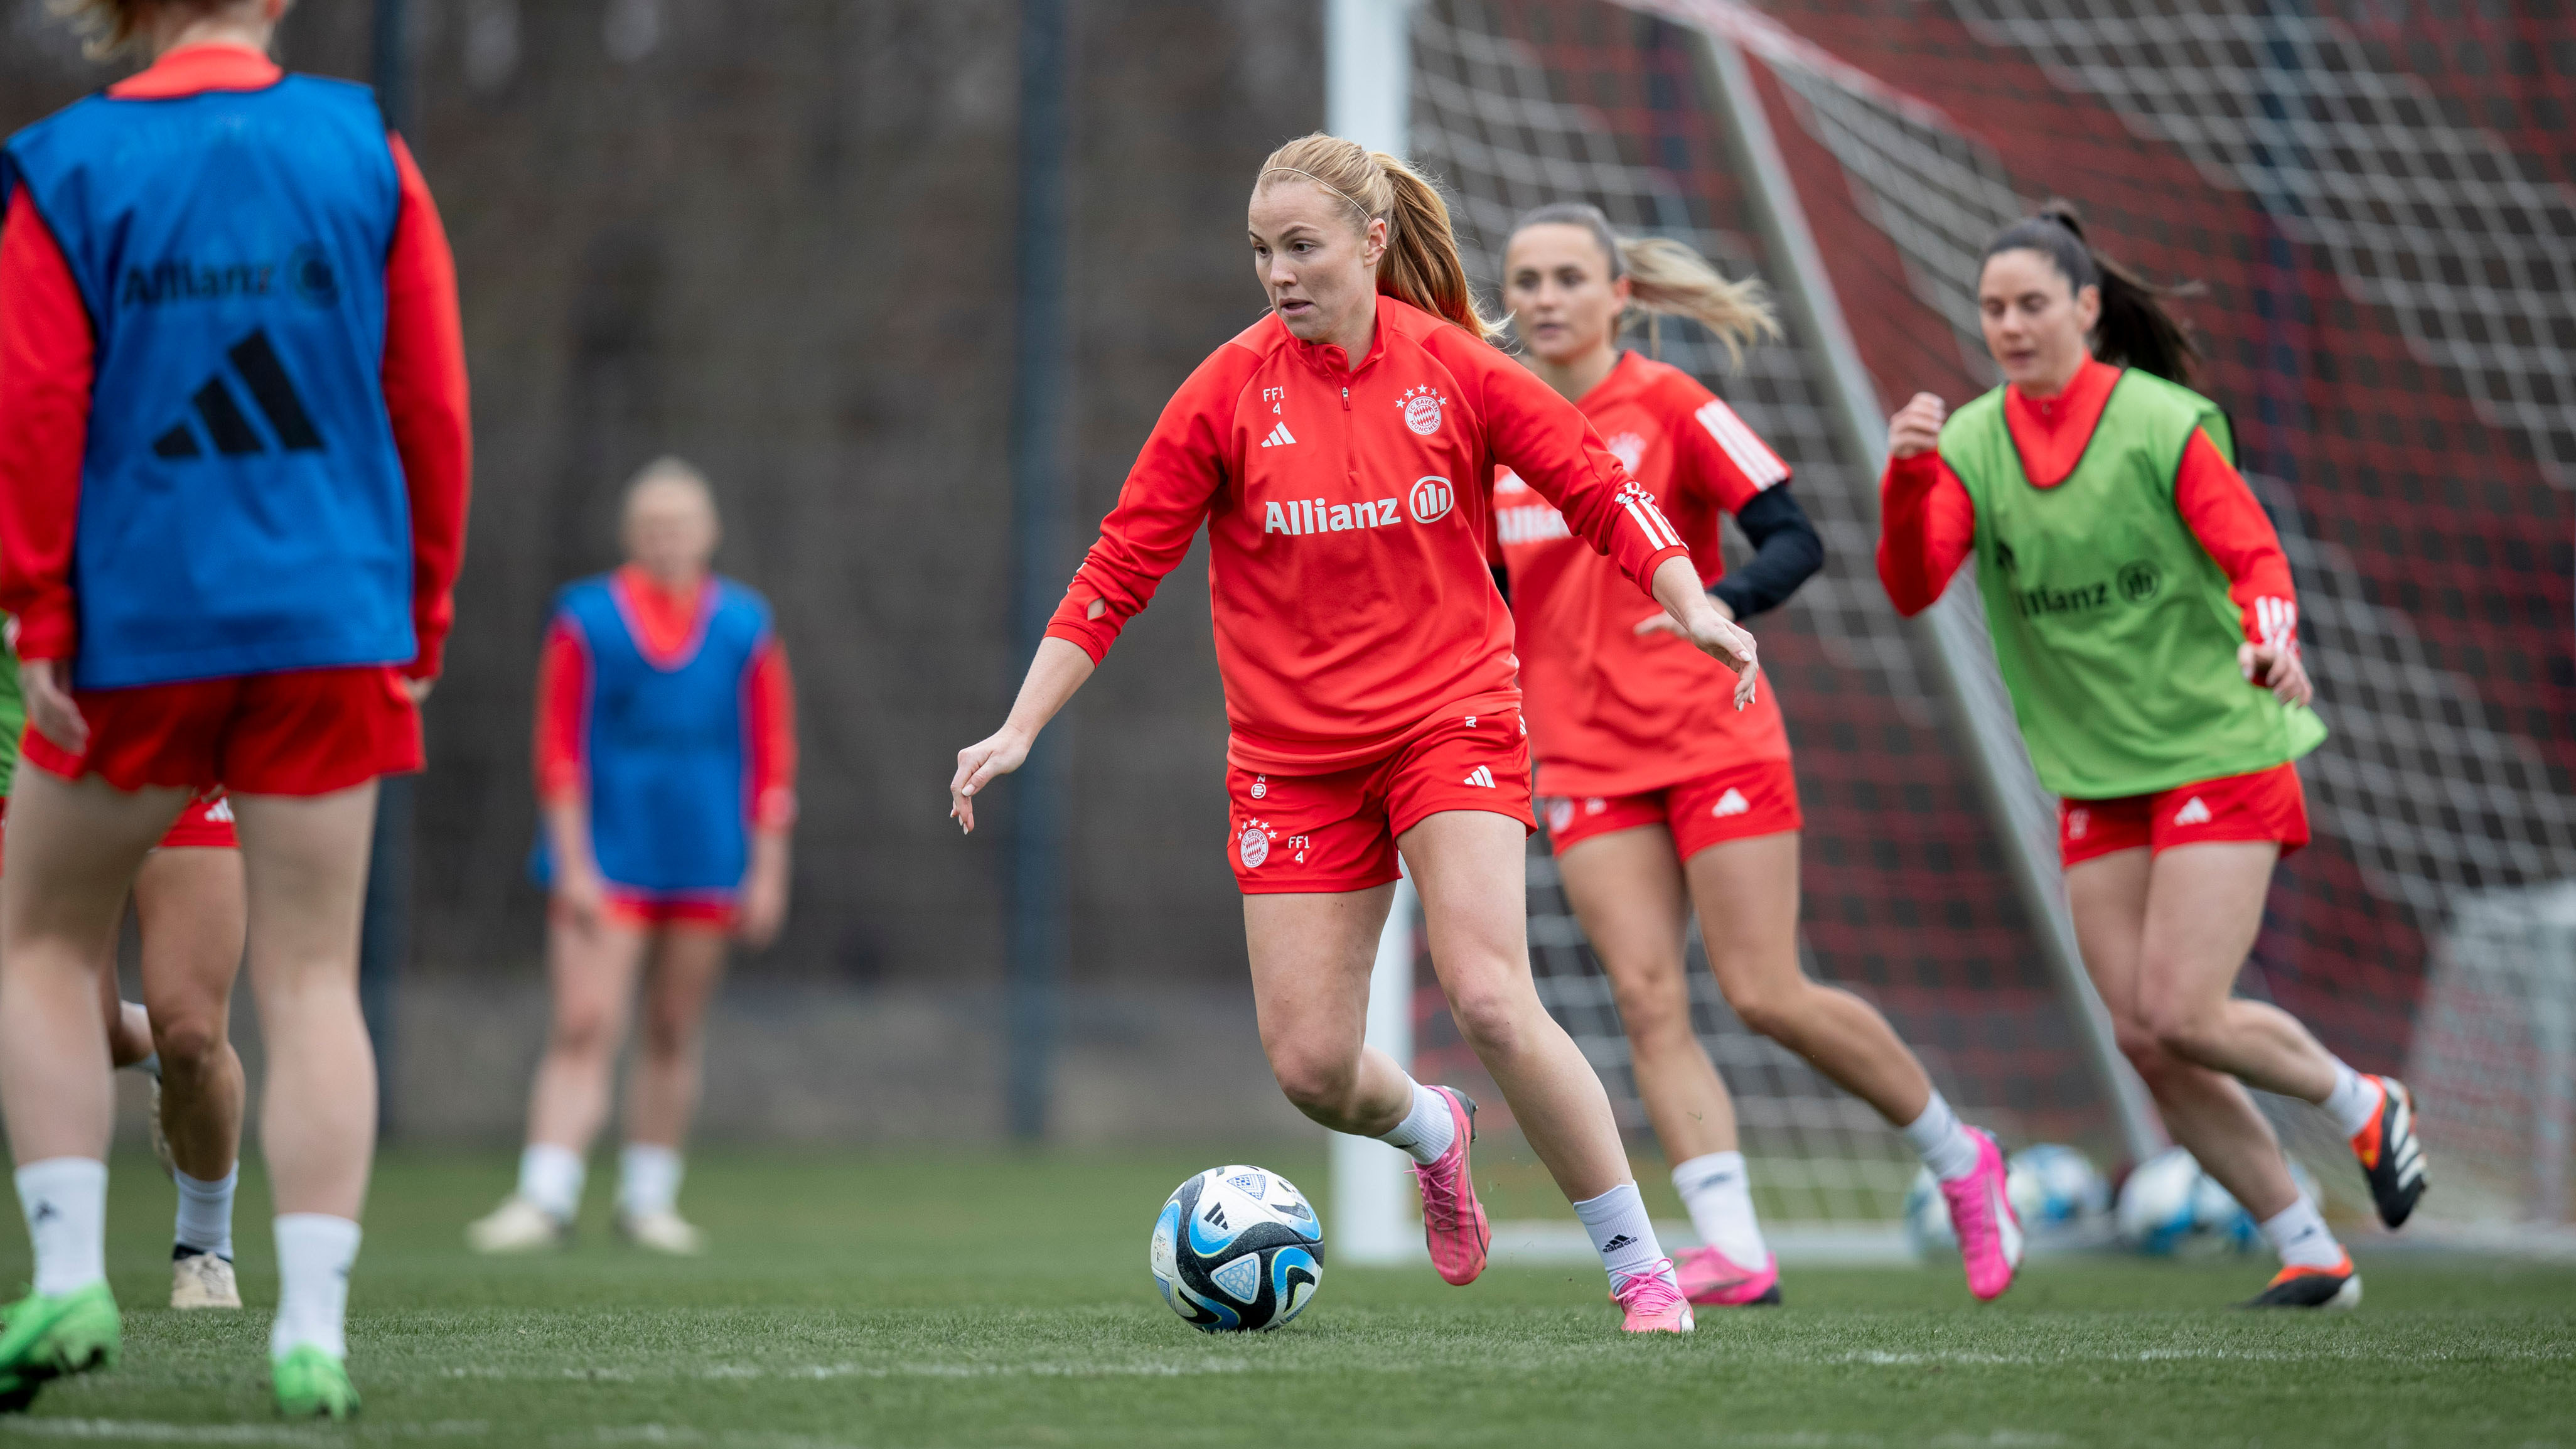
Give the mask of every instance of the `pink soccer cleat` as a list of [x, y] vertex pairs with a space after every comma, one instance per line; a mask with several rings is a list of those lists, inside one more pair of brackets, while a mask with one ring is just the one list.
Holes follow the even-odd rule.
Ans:
[[1442, 1085], [1430, 1088], [1448, 1100], [1455, 1130], [1452, 1146], [1438, 1161], [1412, 1168], [1419, 1182], [1427, 1247], [1440, 1277], [1455, 1287], [1474, 1282], [1487, 1264], [1491, 1228], [1473, 1189], [1468, 1152], [1474, 1137], [1475, 1102], [1463, 1093]]
[[1623, 1331], [1631, 1333], [1671, 1332], [1688, 1334], [1696, 1329], [1690, 1300], [1674, 1285], [1672, 1260], [1665, 1259], [1643, 1274], [1631, 1276], [1614, 1288], [1610, 1297], [1624, 1309]]
[[1714, 1246], [1685, 1250], [1675, 1261], [1680, 1286], [1690, 1304], [1705, 1306], [1733, 1306], [1776, 1305], [1781, 1302], [1776, 1256], [1767, 1254], [1760, 1269], [1748, 1269], [1734, 1262]]
[[1967, 1177], [1940, 1183], [1964, 1262], [1969, 1288], [1977, 1299], [1988, 1302], [2002, 1295], [2011, 1285], [2023, 1256], [2024, 1238], [2006, 1189], [2007, 1173], [2005, 1160], [1993, 1138], [1980, 1129], [1965, 1128], [1978, 1142], [1978, 1163]]

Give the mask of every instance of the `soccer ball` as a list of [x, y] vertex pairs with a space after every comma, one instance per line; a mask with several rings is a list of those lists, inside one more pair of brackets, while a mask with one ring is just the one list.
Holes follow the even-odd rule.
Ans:
[[[2014, 1154], [2007, 1161], [2007, 1195], [2026, 1235], [2038, 1236], [2071, 1232], [2109, 1209], [2109, 1189], [2100, 1174], [2081, 1153], [2070, 1147], [2043, 1143]], [[1918, 1171], [1905, 1202], [1904, 1219], [1908, 1239], [1918, 1256], [1933, 1259], [1957, 1254], [1956, 1234], [1936, 1180], [1928, 1168]]]
[[2079, 1150], [2059, 1144], [2038, 1144], [2013, 1154], [2008, 1161], [2007, 1193], [2024, 1230], [2033, 1233], [2061, 1232], [2076, 1228], [2110, 1210], [2110, 1188], [2100, 1173]]
[[2187, 1150], [2174, 1146], [2138, 1165], [2120, 1187], [2116, 1210], [2116, 1226], [2119, 1239], [2137, 1252], [2153, 1256], [2167, 1256], [2216, 1246], [2205, 1233], [2224, 1226], [2220, 1203], [2233, 1208], [2233, 1202], [2205, 1173]]
[[1956, 1234], [1936, 1179], [1928, 1167], [1919, 1170], [1908, 1192], [1904, 1205], [1904, 1221], [1907, 1239], [1919, 1258], [1934, 1259], [1957, 1254]]
[[1159, 1290], [1176, 1313], [1201, 1331], [1267, 1331], [1291, 1321], [1311, 1302], [1319, 1287], [1324, 1253], [1319, 1219], [1300, 1191], [1283, 1177], [1256, 1166], [1230, 1165], [1204, 1171], [1183, 1182], [1169, 1197], [1154, 1223], [1148, 1263]]

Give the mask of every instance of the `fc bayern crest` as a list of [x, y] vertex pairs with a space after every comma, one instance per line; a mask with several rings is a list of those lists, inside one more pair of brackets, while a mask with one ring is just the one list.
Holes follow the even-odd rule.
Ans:
[[1442, 423], [1444, 400], [1427, 385], [1407, 391], [1400, 400], [1405, 421], [1410, 430], [1420, 436], [1430, 436], [1438, 431]]
[[1239, 857], [1246, 869], [1255, 869], [1264, 864], [1269, 853], [1269, 840], [1265, 831], [1257, 824], [1247, 824], [1239, 835], [1238, 842]]

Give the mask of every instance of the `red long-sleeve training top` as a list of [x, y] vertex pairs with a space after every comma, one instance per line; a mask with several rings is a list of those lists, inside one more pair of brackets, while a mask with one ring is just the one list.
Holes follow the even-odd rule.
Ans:
[[[13, 191], [0, 232], [0, 468], [0, 607], [18, 618], [18, 653], [29, 659], [65, 659], [77, 651], [72, 565], [95, 357], [92, 322], [58, 243], [23, 187]], [[452, 253], [427, 185], [402, 139], [388, 135], [402, 193], [400, 215], [386, 265], [386, 333], [381, 383], [406, 480], [413, 535], [413, 613], [419, 653], [403, 672], [417, 679], [437, 676], [453, 615], [452, 589], [462, 556], [470, 470], [470, 430], [467, 379]], [[107, 92], [117, 98], [165, 99], [212, 90], [258, 90], [277, 83], [283, 72], [262, 53], [228, 43], [177, 48]]]
[[[2291, 572], [2273, 526], [2243, 478], [2204, 433], [2193, 434], [2176, 475], [2174, 500], [2182, 521], [2230, 581], [2230, 596], [2240, 607], [2247, 641], [2296, 649], [2296, 598]], [[1900, 614], [1911, 617], [1937, 600], [1972, 550], [1976, 523], [1973, 503], [1963, 484], [1933, 449], [1907, 459], [1891, 459], [1882, 481], [1882, 533], [1877, 554], [1879, 577]], [[2003, 409], [2027, 479], [2038, 488], [2063, 483], [2081, 460], [2122, 370], [2088, 358], [2061, 395], [2033, 400], [2007, 385]]]
[[1486, 562], [1491, 476], [1507, 465], [1562, 513], [1571, 531], [1614, 560], [1643, 589], [1663, 560], [1688, 552], [1647, 491], [1632, 483], [1577, 409], [1520, 366], [1464, 329], [1393, 298], [1379, 296], [1374, 344], [1354, 365], [1340, 347], [1298, 341], [1273, 314], [1231, 340], [1201, 364], [1169, 402], [1047, 631], [1100, 659], [1207, 523], [1215, 639], [1232, 731], [1229, 759], [1244, 768], [1315, 774], [1382, 757], [1419, 729], [1452, 713], [1489, 713], [1518, 705], [1512, 623]]
[[[572, 622], [559, 616], [550, 626], [540, 657], [534, 742], [534, 771], [540, 804], [579, 800], [585, 787], [589, 701], [593, 685], [591, 657], [582, 633]], [[749, 757], [750, 821], [757, 831], [783, 831], [795, 824], [797, 754], [792, 681], [782, 643], [773, 635], [760, 644], [743, 684], [744, 734]], [[623, 615], [634, 624], [638, 649], [657, 667], [675, 667], [703, 634], [702, 614], [709, 600], [706, 583], [684, 590], [665, 589], [641, 568], [629, 564], [616, 571], [610, 586], [620, 594]]]

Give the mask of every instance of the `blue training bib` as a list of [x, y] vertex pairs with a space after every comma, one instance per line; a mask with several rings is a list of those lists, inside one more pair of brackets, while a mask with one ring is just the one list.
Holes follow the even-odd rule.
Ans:
[[260, 91], [211, 91], [169, 99], [90, 97], [18, 133], [0, 153], [0, 205], [22, 186], [61, 248], [92, 321], [97, 349], [74, 564], [80, 638], [74, 678], [84, 688], [107, 688], [324, 667], [408, 663], [414, 656], [410, 503], [382, 391], [386, 320], [384, 274], [403, 203], [388, 136], [368, 90], [293, 74]]

